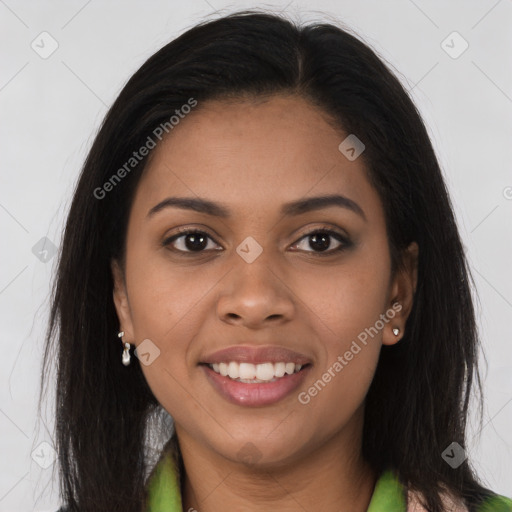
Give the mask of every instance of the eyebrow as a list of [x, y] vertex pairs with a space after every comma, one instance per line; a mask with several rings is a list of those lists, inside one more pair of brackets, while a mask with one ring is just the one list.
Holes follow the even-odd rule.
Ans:
[[[281, 208], [281, 215], [288, 216], [294, 216], [329, 207], [336, 206], [350, 210], [357, 214], [367, 221], [366, 215], [361, 207], [354, 201], [342, 195], [323, 195], [325, 196], [311, 197], [283, 204]], [[178, 197], [168, 197], [150, 209], [147, 216], [150, 217], [163, 210], [170, 207], [194, 211], [205, 214], [222, 218], [229, 218], [231, 214], [230, 210], [225, 205], [200, 198]]]

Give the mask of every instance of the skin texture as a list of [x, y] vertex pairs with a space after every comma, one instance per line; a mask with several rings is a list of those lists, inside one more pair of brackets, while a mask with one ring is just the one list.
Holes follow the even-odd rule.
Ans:
[[[112, 267], [115, 280], [114, 299], [125, 341], [137, 345], [149, 338], [161, 352], [150, 365], [140, 365], [155, 396], [174, 419], [186, 470], [183, 498], [184, 511], [192, 507], [201, 512], [275, 510], [366, 511], [377, 476], [361, 457], [364, 399], [373, 378], [382, 344], [392, 345], [401, 339], [416, 285], [418, 247], [414, 242], [405, 254], [406, 270], [392, 277], [384, 213], [379, 197], [368, 181], [362, 157], [350, 162], [337, 148], [347, 135], [326, 122], [323, 112], [300, 97], [291, 95], [252, 100], [205, 102], [185, 118], [154, 151], [137, 189], [129, 219], [124, 273], [114, 260]], [[280, 345], [309, 356], [314, 364], [303, 386], [276, 404], [250, 408], [229, 403], [215, 391], [198, 364], [205, 355], [232, 345]], [[397, 301], [403, 307], [308, 404], [298, 403], [297, 394], [310, 388], [364, 330], [374, 324]], [[360, 205], [367, 220], [350, 210], [334, 206], [287, 218], [278, 213], [284, 202], [335, 193], [343, 194]], [[199, 197], [222, 203], [234, 213], [223, 219], [183, 209], [165, 208], [148, 218], [148, 210], [169, 196]], [[165, 247], [161, 244], [181, 227], [193, 227], [209, 235], [202, 252], [192, 252], [195, 246], [184, 236]], [[326, 227], [339, 232], [353, 243], [342, 251], [333, 251], [344, 243], [327, 237], [325, 253], [306, 234]], [[235, 250], [247, 236], [252, 236], [264, 250], [250, 265]], [[258, 454], [253, 463], [240, 461], [239, 452], [250, 441]], [[393, 326], [402, 331], [395, 337]]]

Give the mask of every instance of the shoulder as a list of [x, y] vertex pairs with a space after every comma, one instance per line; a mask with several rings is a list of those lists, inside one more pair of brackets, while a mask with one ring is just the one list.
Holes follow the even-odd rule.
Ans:
[[488, 498], [477, 510], [477, 512], [512, 512], [512, 499], [506, 497], [501, 495], [494, 494], [494, 495]]
[[[512, 512], [512, 500], [504, 496], [494, 494], [486, 499], [478, 506], [473, 510], [476, 512]], [[466, 506], [448, 493], [443, 493], [441, 497], [443, 504], [443, 509], [447, 512], [470, 512]], [[419, 498], [419, 494], [413, 491], [408, 491], [408, 501], [407, 512], [427, 512], [427, 510], [422, 506]]]

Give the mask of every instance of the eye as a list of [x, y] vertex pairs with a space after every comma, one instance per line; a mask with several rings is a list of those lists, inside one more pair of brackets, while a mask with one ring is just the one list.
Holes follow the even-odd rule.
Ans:
[[[351, 246], [352, 242], [344, 235], [331, 229], [323, 228], [318, 228], [307, 233], [297, 242], [291, 246], [292, 251], [298, 249], [307, 252], [313, 252], [320, 256], [328, 255], [345, 250]], [[179, 253], [190, 254], [204, 252], [207, 250], [222, 250], [222, 248], [215, 248], [215, 246], [219, 247], [208, 233], [192, 228], [180, 228], [179, 233], [165, 239], [161, 244], [166, 247], [172, 246], [172, 250]], [[309, 245], [315, 250], [300, 249], [299, 246], [309, 237]], [[332, 246], [332, 238], [339, 244], [335, 248], [328, 249]], [[213, 246], [209, 245], [209, 241], [213, 242]]]
[[206, 249], [212, 250], [212, 248], [208, 246], [208, 240], [215, 241], [206, 232], [188, 228], [180, 229], [180, 234], [174, 235], [164, 240], [162, 245], [167, 247], [177, 242], [179, 247], [173, 247], [172, 250], [183, 253], [197, 253], [202, 252]]
[[[331, 229], [321, 228], [317, 228], [303, 236], [303, 237], [290, 248], [295, 249], [302, 243], [308, 243], [305, 239], [309, 239], [309, 246], [316, 250], [305, 252], [313, 252], [320, 256], [326, 255], [330, 255], [334, 253], [343, 251], [352, 245], [352, 244], [348, 238], [340, 233]], [[330, 247], [333, 238], [337, 241], [338, 245], [334, 249], [326, 250]], [[301, 242], [303, 240], [306, 242]]]

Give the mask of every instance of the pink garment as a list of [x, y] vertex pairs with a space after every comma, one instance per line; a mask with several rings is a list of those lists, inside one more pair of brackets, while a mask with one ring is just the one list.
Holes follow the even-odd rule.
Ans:
[[[444, 512], [468, 512], [468, 508], [459, 502], [455, 502], [448, 494], [442, 494], [441, 497], [444, 507]], [[408, 503], [407, 512], [428, 512], [427, 509], [422, 506], [419, 500], [419, 496], [417, 492], [409, 491], [408, 494]]]

